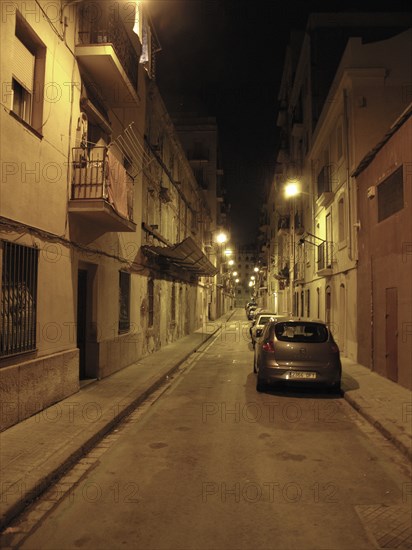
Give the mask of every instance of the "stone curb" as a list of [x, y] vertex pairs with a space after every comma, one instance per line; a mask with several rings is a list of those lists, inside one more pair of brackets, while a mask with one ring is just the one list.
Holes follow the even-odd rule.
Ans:
[[412, 462], [412, 449], [410, 441], [405, 442], [401, 440], [402, 434], [398, 434], [389, 426], [387, 426], [371, 414], [365, 410], [363, 406], [359, 403], [357, 399], [351, 396], [348, 392], [344, 391], [343, 395], [346, 401], [366, 420], [374, 427], [388, 440], [395, 446]]

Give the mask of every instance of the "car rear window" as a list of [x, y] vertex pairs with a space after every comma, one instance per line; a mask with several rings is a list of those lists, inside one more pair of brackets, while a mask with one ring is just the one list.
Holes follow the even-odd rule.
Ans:
[[305, 342], [312, 343], [319, 343], [326, 342], [328, 338], [328, 331], [325, 325], [316, 323], [294, 322], [284, 322], [275, 324], [275, 333], [276, 337], [279, 341], [305, 343]]

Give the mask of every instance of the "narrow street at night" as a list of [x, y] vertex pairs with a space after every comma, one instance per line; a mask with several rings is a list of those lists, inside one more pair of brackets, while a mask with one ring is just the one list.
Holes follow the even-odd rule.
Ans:
[[[298, 390], [279, 390], [257, 393], [255, 376], [252, 371], [253, 357], [244, 310], [237, 309], [216, 336], [191, 361], [149, 407], [144, 404], [98, 445], [84, 460], [90, 466], [78, 482], [48, 513], [41, 515], [47, 504], [45, 497], [39, 499], [19, 520], [23, 522], [37, 514], [40, 519], [23, 543], [21, 548], [66, 550], [80, 548], [100, 549], [131, 548], [150, 550], [202, 549], [227, 550], [260, 548], [265, 549], [367, 549], [377, 547], [371, 511], [380, 510], [380, 538], [398, 525], [400, 534], [410, 529], [410, 474], [406, 458], [361, 418], [341, 396], [322, 391]], [[407, 548], [405, 540], [399, 534], [396, 547]]]

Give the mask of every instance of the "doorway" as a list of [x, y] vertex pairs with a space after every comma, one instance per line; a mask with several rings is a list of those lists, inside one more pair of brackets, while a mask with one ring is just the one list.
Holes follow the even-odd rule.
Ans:
[[338, 332], [339, 344], [341, 352], [345, 354], [346, 352], [345, 346], [346, 340], [346, 297], [346, 289], [344, 284], [340, 284], [340, 292], [339, 315], [339, 323]]
[[386, 288], [386, 303], [385, 326], [385, 347], [386, 369], [386, 375], [391, 381], [398, 382], [398, 305], [397, 290], [396, 286], [391, 288]]
[[87, 303], [88, 295], [87, 291], [88, 281], [88, 271], [79, 268], [78, 273], [77, 307], [77, 346], [79, 349], [79, 379], [81, 380], [86, 378], [86, 355], [87, 333]]
[[95, 291], [97, 279], [97, 265], [83, 262], [79, 262], [77, 282], [78, 282], [77, 293], [77, 346], [79, 350], [79, 379], [84, 380], [97, 379], [99, 370], [99, 347], [97, 331], [97, 322], [96, 317], [97, 313], [96, 298]]

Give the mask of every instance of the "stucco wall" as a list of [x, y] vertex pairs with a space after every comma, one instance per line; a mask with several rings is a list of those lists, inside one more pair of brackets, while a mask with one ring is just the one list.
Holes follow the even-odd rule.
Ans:
[[[386, 288], [397, 288], [398, 302], [398, 336], [398, 382], [405, 387], [412, 388], [412, 337], [410, 330], [412, 303], [412, 256], [409, 251], [412, 240], [412, 149], [412, 120], [411, 116], [379, 152], [371, 163], [357, 178], [359, 214], [361, 228], [359, 232], [358, 303], [358, 323], [359, 361], [384, 376], [388, 375], [386, 365]], [[378, 202], [377, 193], [373, 199], [367, 199], [367, 189], [372, 186], [376, 186], [401, 165], [403, 165], [404, 208], [378, 223]]]

